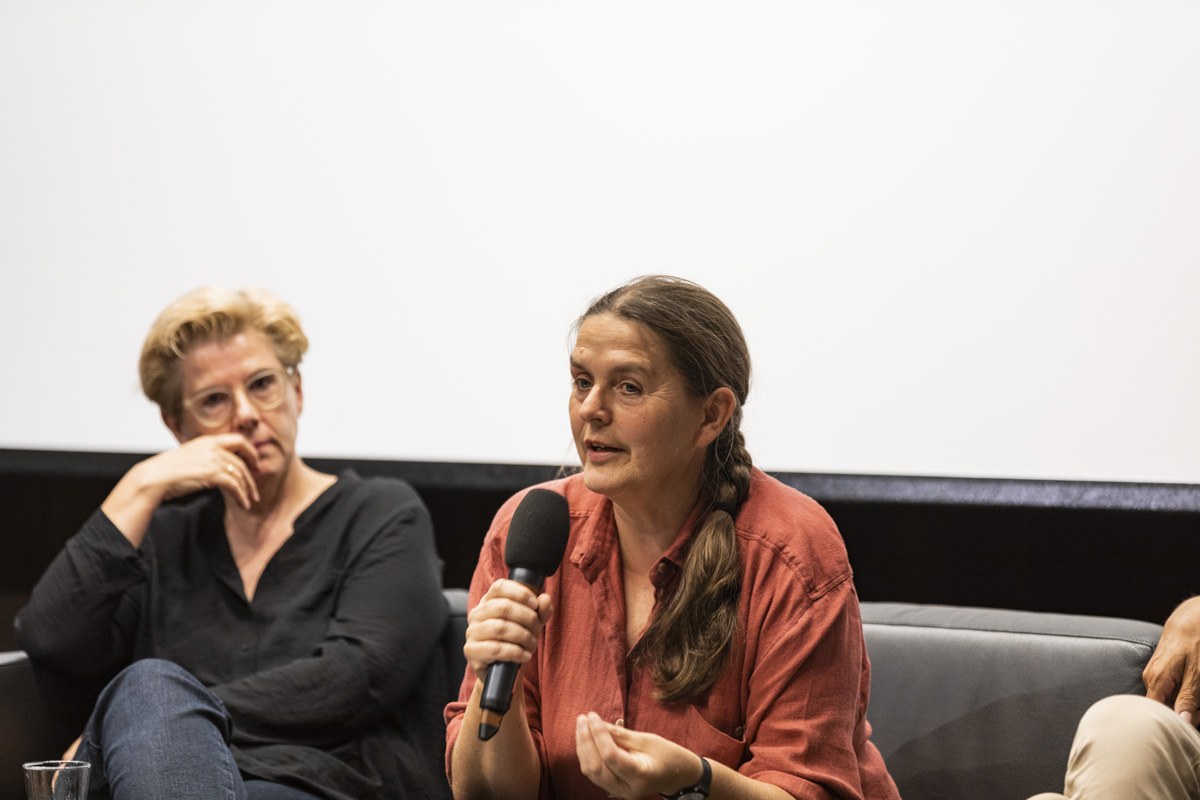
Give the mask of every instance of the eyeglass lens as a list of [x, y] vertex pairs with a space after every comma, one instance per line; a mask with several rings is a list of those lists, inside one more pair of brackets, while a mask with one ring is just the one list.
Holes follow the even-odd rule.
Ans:
[[[217, 425], [224, 424], [233, 416], [236, 405], [232, 390], [227, 387], [215, 387], [196, 395], [188, 401], [187, 406], [201, 423], [208, 425]], [[281, 404], [284, 396], [285, 375], [277, 370], [266, 370], [251, 377], [245, 384], [245, 393], [248, 400], [260, 411], [272, 410]]]

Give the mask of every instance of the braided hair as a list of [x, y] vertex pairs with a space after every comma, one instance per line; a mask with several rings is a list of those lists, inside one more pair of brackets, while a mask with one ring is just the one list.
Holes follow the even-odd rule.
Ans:
[[576, 323], [576, 329], [590, 316], [607, 313], [644, 324], [659, 335], [691, 394], [704, 398], [720, 387], [728, 387], [738, 400], [728, 424], [707, 449], [703, 471], [702, 495], [709, 505], [690, 540], [679, 581], [638, 644], [633, 657], [649, 666], [660, 700], [681, 701], [698, 696], [713, 684], [736, 637], [742, 574], [734, 523], [737, 508], [748, 496], [752, 463], [740, 426], [750, 380], [750, 357], [742, 330], [728, 307], [702, 286], [681, 278], [654, 274], [637, 278], [596, 299]]

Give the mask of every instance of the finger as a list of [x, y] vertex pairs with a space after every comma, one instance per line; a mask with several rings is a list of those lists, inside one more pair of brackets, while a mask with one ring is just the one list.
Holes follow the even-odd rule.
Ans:
[[632, 751], [641, 751], [645, 736], [644, 733], [629, 729], [621, 725], [616, 725], [608, 723], [603, 723], [606, 727], [607, 731], [616, 746], [623, 750]]
[[479, 603], [501, 598], [515, 602], [527, 607], [532, 610], [537, 611], [540, 598], [526, 585], [510, 579], [502, 578], [493, 582]]
[[[522, 600], [498, 596], [484, 599], [467, 614], [468, 630], [475, 626], [477, 633], [497, 634], [506, 629], [503, 623], [510, 623], [523, 629], [535, 641], [544, 625], [537, 612], [526, 605]], [[492, 628], [477, 627], [495, 622]], [[507, 627], [510, 633], [520, 633]]]
[[234, 469], [239, 476], [248, 501], [255, 503], [259, 502], [261, 498], [258, 487], [250, 467], [246, 462], [239, 458], [234, 457], [233, 462]]
[[629, 787], [608, 767], [595, 736], [595, 730], [589, 715], [579, 715], [576, 724], [576, 749], [581, 771], [593, 784], [604, 790], [611, 796], [629, 796]]
[[627, 786], [637, 779], [644, 777], [645, 765], [643, 761], [616, 741], [615, 737], [629, 732], [620, 726], [610, 724], [601, 719], [595, 712], [590, 712], [585, 716], [589, 732], [604, 766], [620, 781]]
[[1181, 684], [1174, 705], [1174, 710], [1191, 723], [1197, 704], [1197, 683], [1198, 677], [1195, 659], [1190, 659], [1186, 662]]
[[485, 619], [476, 623], [469, 625], [466, 634], [466, 640], [475, 643], [493, 643], [504, 646], [515, 647], [527, 655], [531, 655], [537, 647], [537, 636], [527, 628], [517, 623], [503, 619]]
[[543, 626], [539, 614], [520, 600], [498, 596], [484, 599], [468, 613], [468, 626], [479, 625], [491, 620], [513, 623], [526, 629], [536, 636]]
[[248, 439], [240, 433], [225, 433], [223, 434], [216, 434], [210, 437], [225, 450], [235, 454], [253, 468], [258, 468], [258, 454]]
[[1152, 657], [1143, 673], [1143, 681], [1147, 689], [1147, 696], [1159, 702], [1170, 705], [1175, 697], [1176, 693], [1181, 687], [1187, 659], [1174, 655], [1168, 655], [1164, 650], [1158, 650]]
[[219, 473], [214, 480], [216, 485], [233, 494], [240, 506], [247, 510], [251, 510], [253, 503], [252, 498], [247, 486], [248, 477], [242, 473], [245, 467], [244, 463], [240, 468], [233, 463], [239, 459], [233, 458], [220, 460], [218, 464]]
[[543, 593], [537, 597], [537, 612], [543, 626], [548, 623], [554, 612], [554, 607], [550, 595]]
[[600, 766], [600, 759], [588, 726], [586, 715], [577, 715], [575, 735], [577, 754], [583, 774], [590, 776], [599, 772]]
[[[258, 466], [258, 454], [247, 438], [237, 433], [227, 433], [206, 437], [216, 444], [222, 456], [221, 462], [224, 467], [232, 466], [240, 476], [247, 497], [256, 503], [261, 499], [254, 473]], [[247, 510], [251, 506], [243, 503]]]
[[480, 679], [484, 678], [486, 671], [491, 664], [501, 662], [514, 663], [522, 665], [531, 660], [532, 654], [528, 651], [514, 645], [493, 641], [475, 641], [464, 644], [463, 653], [471, 669]]
[[1146, 688], [1147, 698], [1169, 705], [1176, 689], [1177, 681], [1171, 676], [1171, 672], [1164, 668], [1165, 658], [1160, 658], [1157, 652], [1147, 665], [1143, 672], [1143, 682]]

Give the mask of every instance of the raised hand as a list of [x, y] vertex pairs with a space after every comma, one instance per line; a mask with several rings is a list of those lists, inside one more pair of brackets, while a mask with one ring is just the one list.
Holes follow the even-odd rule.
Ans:
[[261, 499], [253, 474], [258, 462], [257, 452], [245, 437], [236, 432], [194, 437], [176, 448], [156, 455], [137, 464], [124, 476], [101, 506], [102, 510], [134, 546], [139, 546], [154, 511], [162, 502], [205, 489], [218, 488], [244, 508], [249, 509]]
[[219, 488], [236, 497], [241, 505], [247, 509], [259, 499], [258, 489], [253, 477], [252, 468], [257, 465], [257, 453], [245, 437], [237, 433], [224, 433], [193, 438], [173, 450], [158, 454], [139, 465], [145, 470], [148, 478], [162, 488], [162, 501], [169, 500], [209, 488]]
[[1143, 674], [1148, 697], [1173, 706], [1175, 711], [1191, 723], [1197, 707], [1200, 685], [1200, 595], [1190, 599], [1178, 606], [1165, 623], [1159, 643]]
[[549, 595], [544, 594], [537, 596], [525, 585], [509, 579], [496, 580], [468, 615], [468, 624], [463, 652], [472, 671], [482, 681], [490, 664], [498, 661], [525, 664], [533, 657], [541, 631], [553, 613]]
[[586, 777], [611, 796], [633, 800], [657, 794], [670, 794], [697, 783], [701, 777], [702, 767], [699, 756], [683, 747], [655, 734], [633, 731], [606, 722], [593, 712], [577, 717], [576, 732], [576, 746], [581, 770]]

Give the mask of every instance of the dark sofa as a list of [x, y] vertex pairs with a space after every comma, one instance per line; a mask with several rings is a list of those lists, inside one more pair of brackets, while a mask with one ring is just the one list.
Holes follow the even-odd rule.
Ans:
[[[1160, 627], [1150, 623], [1114, 618], [926, 605], [863, 603], [863, 620], [872, 667], [871, 717], [875, 739], [906, 800], [1021, 800], [1039, 791], [1058, 790], [1077, 719], [1092, 702], [1109, 694], [1142, 692], [1141, 671], [1156, 643]], [[78, 732], [87, 711], [91, 687], [82, 687], [34, 667], [21, 653], [0, 653], [0, 798], [23, 798], [21, 762], [54, 757]], [[466, 591], [447, 589], [452, 618], [444, 637], [444, 655], [453, 686], [466, 668], [460, 647], [466, 624]]]

